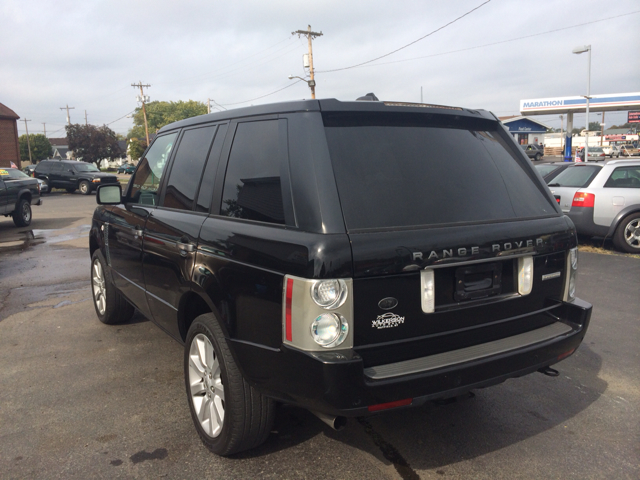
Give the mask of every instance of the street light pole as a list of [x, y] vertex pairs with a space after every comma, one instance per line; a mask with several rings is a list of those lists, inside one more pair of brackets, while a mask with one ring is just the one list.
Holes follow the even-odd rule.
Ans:
[[591, 59], [591, 45], [585, 45], [585, 46], [573, 48], [575, 49], [571, 53], [577, 54], [588, 53], [588, 78], [587, 85], [586, 106], [586, 132], [585, 151], [585, 155], [584, 159], [585, 163], [588, 162], [588, 152], [589, 130], [589, 111], [590, 89], [590, 81]]

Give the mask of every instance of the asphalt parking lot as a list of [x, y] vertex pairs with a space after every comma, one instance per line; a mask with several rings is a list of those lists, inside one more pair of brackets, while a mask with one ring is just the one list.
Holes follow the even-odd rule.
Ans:
[[268, 441], [258, 449], [230, 458], [215, 457], [201, 444], [192, 425], [183, 385], [182, 347], [137, 313], [128, 324], [108, 327], [98, 322], [93, 308], [89, 283], [88, 228], [96, 197], [57, 192], [44, 196], [44, 205], [34, 208], [31, 229], [16, 229], [10, 219], [0, 219], [0, 478], [343, 478], [347, 479], [512, 478], [640, 478], [640, 294], [640, 259], [622, 254], [605, 255], [581, 252], [577, 295], [594, 304], [590, 328], [582, 345], [574, 355], [556, 366], [561, 375], [555, 379], [538, 373], [506, 382], [447, 403], [430, 403], [420, 408], [396, 411], [381, 416], [350, 420], [344, 432], [334, 432], [305, 410], [281, 406]]

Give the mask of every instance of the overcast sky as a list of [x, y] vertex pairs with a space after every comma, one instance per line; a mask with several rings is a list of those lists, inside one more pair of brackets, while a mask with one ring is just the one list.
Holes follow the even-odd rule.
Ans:
[[[0, 101], [24, 119], [29, 119], [29, 133], [42, 133], [45, 122], [48, 137], [63, 137], [68, 104], [72, 123], [83, 123], [86, 109], [89, 124], [108, 124], [116, 132], [126, 134], [133, 122], [125, 116], [136, 108], [136, 90], [130, 85], [139, 81], [152, 86], [144, 92], [154, 101], [212, 100], [228, 108], [311, 97], [306, 83], [287, 79], [289, 74], [305, 76], [301, 56], [307, 52], [307, 40], [290, 33], [311, 25], [313, 31], [324, 33], [313, 42], [318, 98], [353, 99], [372, 91], [382, 100], [420, 102], [422, 89], [424, 102], [490, 110], [500, 116], [518, 114], [520, 99], [586, 95], [587, 55], [572, 55], [573, 47], [592, 44], [591, 94], [640, 92], [640, 2], [636, 0], [492, 0], [484, 5], [485, 0], [308, 1], [134, 0], [2, 0], [0, 7]], [[427, 37], [377, 61], [360, 67], [332, 72], [322, 72], [353, 66], [392, 52], [440, 28], [482, 4], [477, 10]], [[606, 113], [606, 125], [626, 122], [626, 113]], [[537, 118], [552, 127], [560, 127], [559, 115]], [[584, 125], [584, 115], [576, 115], [576, 123]], [[18, 121], [20, 135], [25, 131], [24, 121]]]

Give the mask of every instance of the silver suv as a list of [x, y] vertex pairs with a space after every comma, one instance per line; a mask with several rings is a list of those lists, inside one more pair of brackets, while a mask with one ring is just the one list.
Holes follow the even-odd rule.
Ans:
[[603, 237], [612, 237], [614, 245], [620, 250], [630, 253], [640, 253], [640, 161], [612, 160], [603, 165], [585, 164], [577, 164], [566, 169], [550, 181], [548, 185], [562, 210], [575, 224], [578, 234]]

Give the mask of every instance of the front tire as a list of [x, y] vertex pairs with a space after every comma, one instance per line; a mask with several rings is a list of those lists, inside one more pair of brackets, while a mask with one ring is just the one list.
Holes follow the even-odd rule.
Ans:
[[248, 384], [242, 376], [230, 351], [222, 330], [218, 322], [211, 312], [197, 317], [190, 326], [185, 343], [184, 360], [185, 383], [191, 415], [198, 434], [209, 450], [219, 455], [228, 455], [256, 447], [266, 440], [273, 424], [275, 409], [274, 401], [262, 395]]
[[32, 217], [32, 212], [29, 200], [24, 199], [20, 199], [12, 215], [13, 221], [16, 227], [25, 227], [30, 225]]
[[81, 181], [79, 185], [79, 189], [81, 194], [85, 195], [89, 195], [91, 192], [91, 190], [89, 182], [85, 181]]
[[535, 155], [534, 160], [535, 161], [539, 161], [541, 159], [542, 155], [538, 153], [538, 154]]
[[106, 267], [106, 263], [100, 250], [96, 250], [92, 256], [91, 269], [91, 284], [93, 301], [97, 316], [102, 323], [110, 325], [123, 323], [131, 319], [135, 311], [135, 309], [116, 288]]
[[613, 237], [613, 244], [620, 250], [629, 253], [633, 253], [640, 254], [640, 213], [633, 213], [623, 219], [618, 226]]

